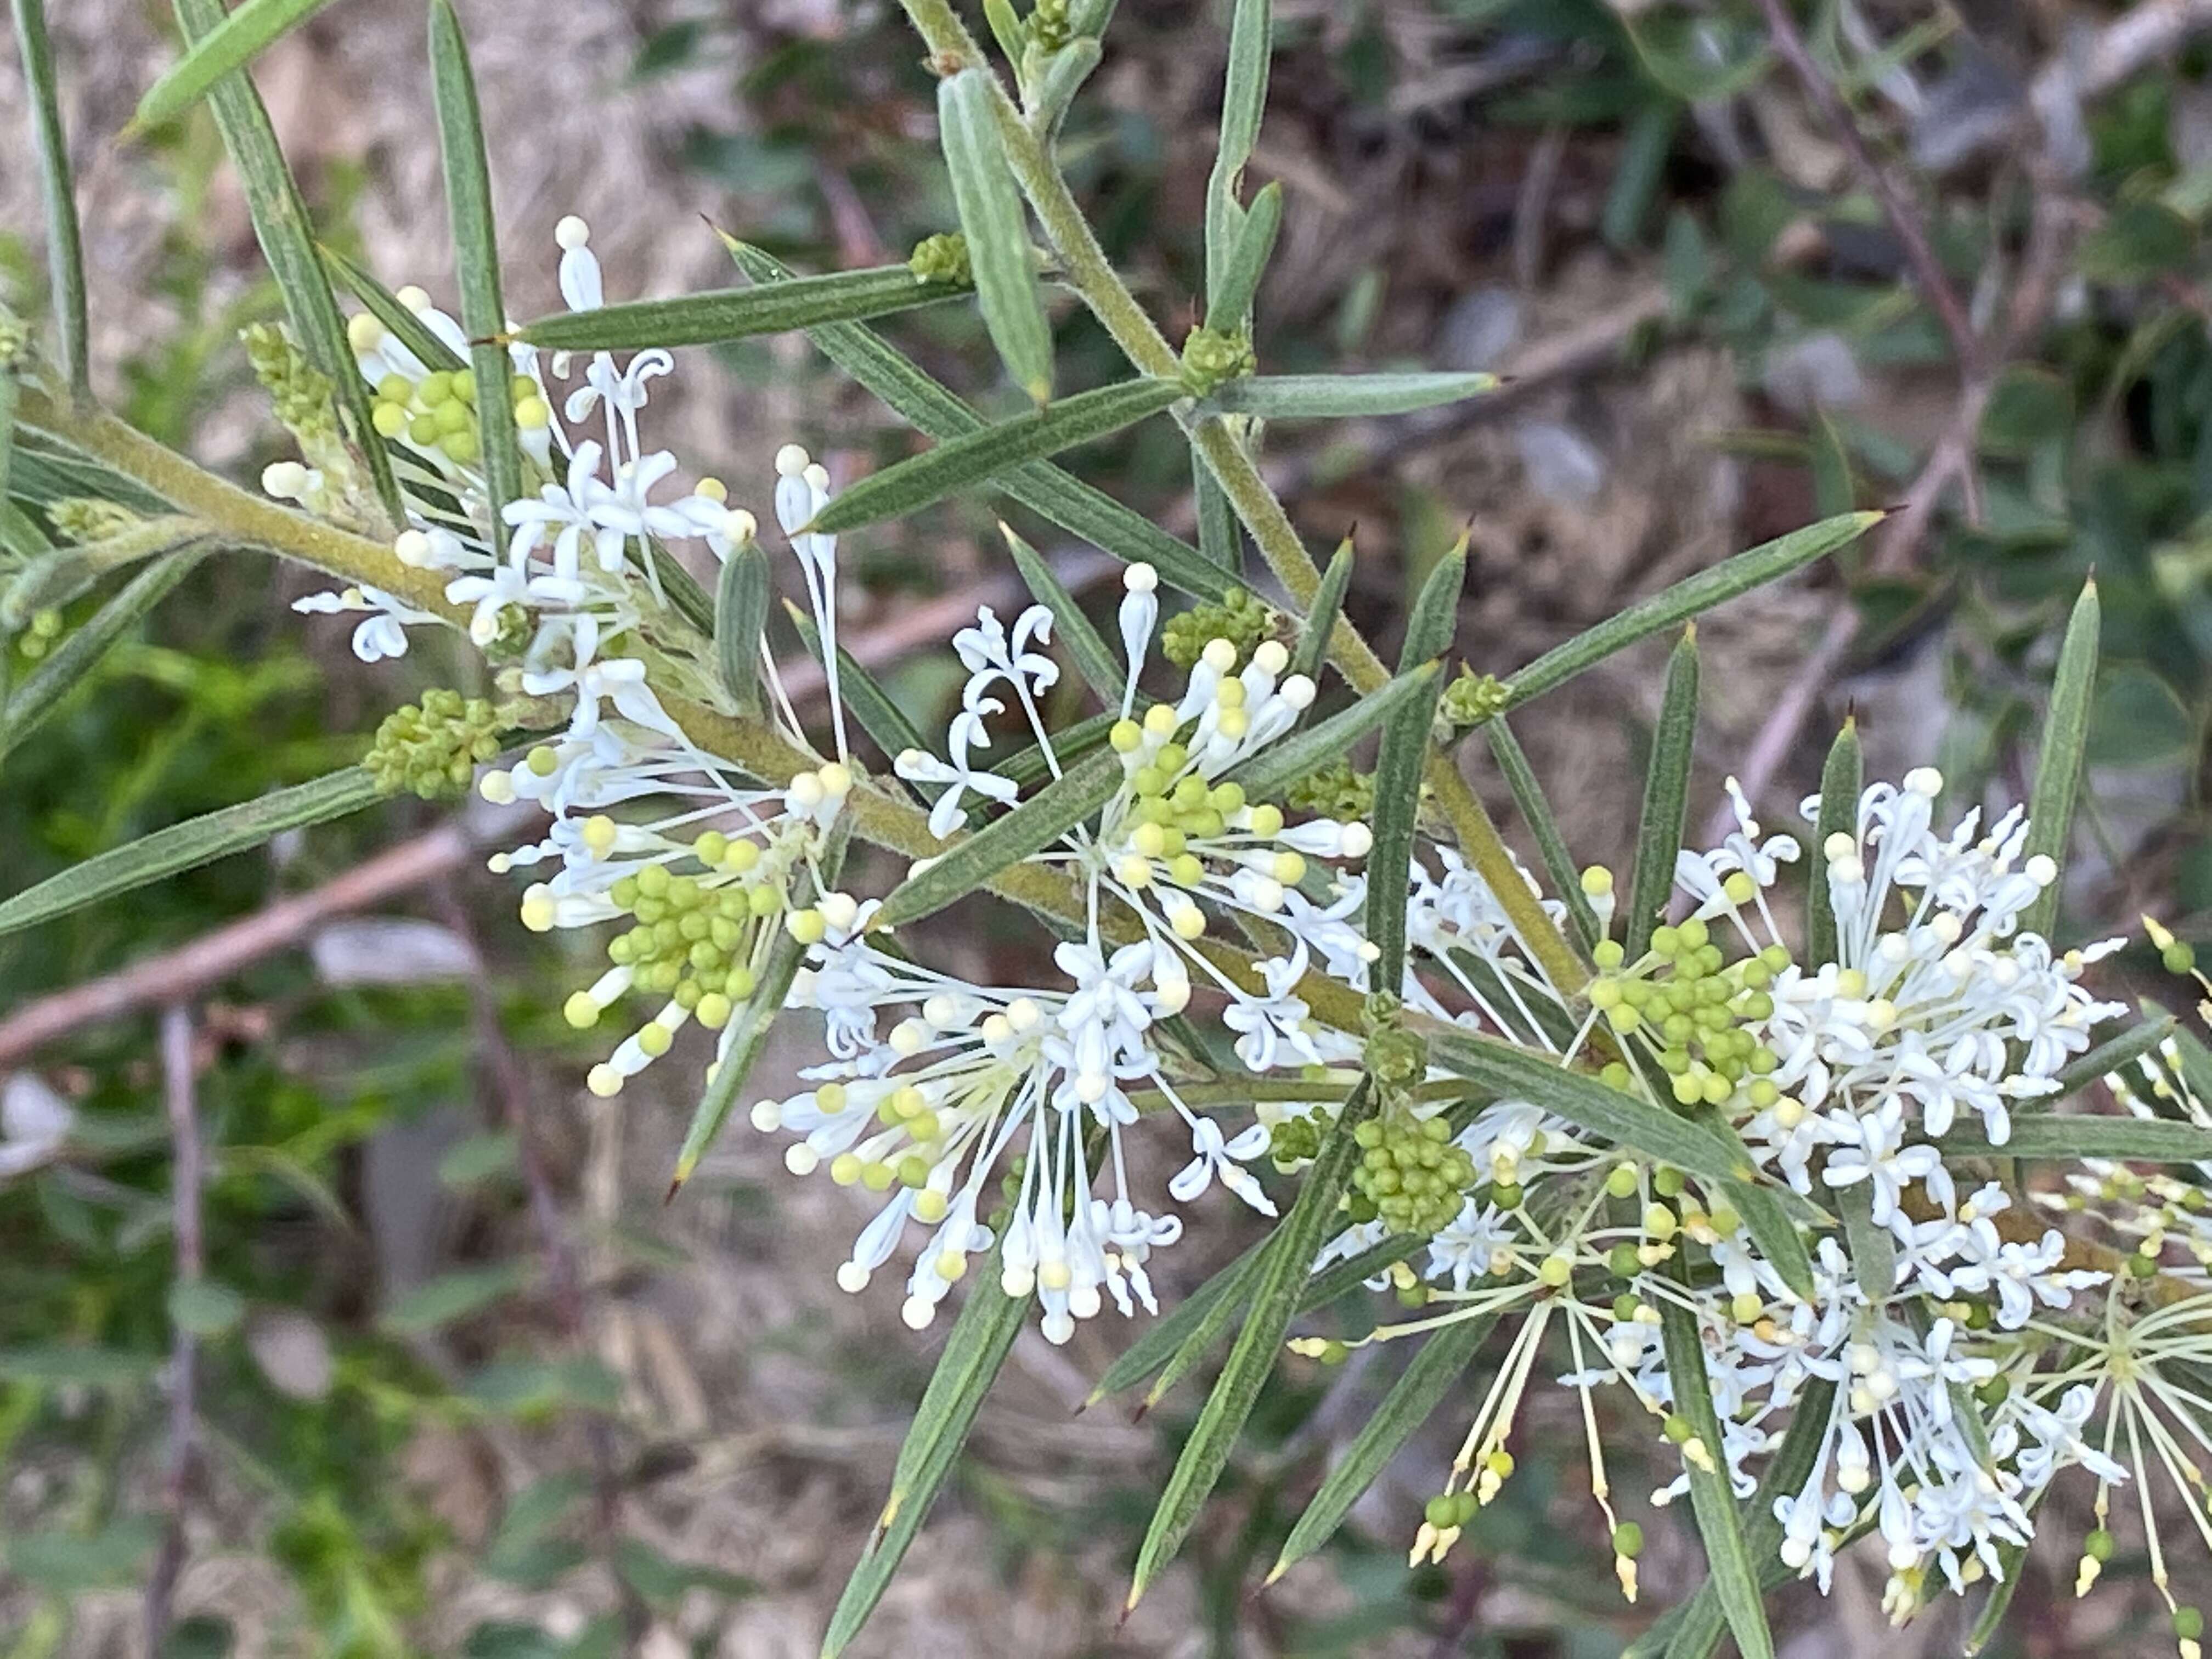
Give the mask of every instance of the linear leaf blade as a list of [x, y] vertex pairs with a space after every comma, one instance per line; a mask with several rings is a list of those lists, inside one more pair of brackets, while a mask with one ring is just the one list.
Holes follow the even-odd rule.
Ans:
[[864, 479], [831, 499], [806, 529], [817, 534], [836, 533], [917, 511], [968, 485], [982, 483], [1027, 463], [1105, 436], [1159, 412], [1187, 394], [1179, 381], [1141, 377], [1085, 392], [945, 442]]
[[1707, 1449], [1711, 1468], [1684, 1456], [1695, 1520], [1704, 1545], [1718, 1604], [1744, 1659], [1772, 1659], [1773, 1649], [1759, 1579], [1723, 1463], [1722, 1429], [1711, 1398], [1696, 1314], [1669, 1298], [1662, 1301], [1662, 1335], [1675, 1410], [1688, 1420], [1694, 1437]]
[[760, 678], [763, 645], [773, 583], [767, 555], [757, 541], [750, 540], [732, 550], [721, 566], [717, 582], [714, 627], [718, 665], [723, 685], [746, 714], [757, 713], [762, 704]]
[[1633, 964], [1645, 954], [1674, 886], [1676, 860], [1681, 846], [1698, 713], [1700, 668], [1693, 625], [1686, 631], [1670, 657], [1646, 778], [1626, 915], [1626, 961]]
[[343, 769], [317, 780], [187, 820], [77, 864], [0, 902], [0, 934], [17, 931], [262, 843], [283, 831], [329, 821], [372, 805], [380, 793], [367, 770], [356, 766]]
[[2063, 1160], [2094, 1158], [2178, 1164], [2212, 1161], [2212, 1130], [2191, 1122], [2128, 1117], [2045, 1114], [2014, 1118], [2009, 1139], [2001, 1146], [1992, 1146], [1978, 1127], [1952, 1131], [1935, 1142], [1947, 1155]]
[[1352, 536], [1345, 537], [1321, 576], [1287, 671], [1317, 681], [1328, 655], [1331, 637], [1340, 617], [1357, 561]]
[[1832, 835], [1855, 832], [1858, 799], [1863, 784], [1863, 761], [1854, 716], [1846, 718], [1825, 760], [1821, 778], [1820, 802], [1808, 880], [1808, 963], [1813, 969], [1838, 961], [1838, 933], [1832, 895], [1826, 874], [1826, 846]]
[[1601, 933], [1596, 916], [1581, 885], [1580, 875], [1553, 812], [1530, 763], [1502, 715], [1486, 724], [1484, 736], [1522, 817], [1537, 842], [1539, 854], [1554, 892], [1565, 901], [1581, 945], [1586, 951], [1595, 945]]
[[1001, 95], [990, 70], [973, 66], [939, 82], [938, 94], [940, 136], [986, 328], [1014, 381], [1042, 406], [1052, 397], [1052, 342], [1036, 274], [1025, 209], [1002, 146], [993, 102]]
[[1555, 647], [1509, 678], [1505, 683], [1507, 710], [1554, 688], [1631, 644], [1687, 620], [1712, 607], [1786, 574], [1852, 542], [1887, 515], [1880, 511], [1863, 511], [1817, 522], [1700, 571]]
[[[1198, 549], [1159, 528], [1148, 519], [1046, 460], [1018, 466], [995, 483], [1005, 495], [1124, 562], [1148, 562], [1172, 586], [1204, 599], [1221, 600], [1236, 584], [1234, 573], [1209, 563]], [[865, 325], [839, 322], [807, 328], [808, 339], [837, 368], [923, 434], [941, 441], [980, 430], [986, 422], [974, 410]], [[725, 236], [724, 244], [740, 269], [755, 283], [769, 286], [799, 279], [763, 251]]]
[[1218, 276], [1210, 272], [1206, 327], [1229, 332], [1242, 328], [1252, 310], [1259, 285], [1279, 236], [1283, 216], [1284, 190], [1279, 180], [1272, 180], [1255, 194], [1230, 245], [1226, 262]]
[[0, 708], [0, 757], [15, 749], [106, 656], [107, 653], [190, 574], [208, 550], [204, 546], [192, 546], [161, 556], [137, 574], [71, 634], [58, 648], [9, 695]]
[[1203, 407], [1206, 413], [1241, 413], [1277, 421], [1389, 416], [1413, 412], [1486, 394], [1498, 389], [1499, 380], [1491, 374], [1438, 372], [1328, 375], [1254, 376], [1230, 381], [1209, 396]]
[[222, 76], [247, 64], [257, 55], [330, 3], [331, 0], [245, 0], [221, 24], [205, 34], [143, 94], [131, 122], [136, 128], [150, 127], [176, 117], [198, 102]]
[[73, 393], [80, 401], [89, 396], [88, 303], [82, 240], [58, 93], [58, 76], [47, 31], [44, 0], [15, 0], [15, 27], [20, 57], [31, 94], [27, 109], [40, 166], [42, 196], [46, 210], [49, 279], [60, 345], [59, 360], [65, 366]]
[[[2086, 581], [2070, 616], [2060, 653], [2031, 800], [2026, 856], [2049, 856], [2063, 875], [2084, 765], [2100, 648], [2100, 605], [2094, 578]], [[2019, 929], [2049, 938], [2057, 921], [2062, 881], [2054, 878], [2020, 915]]]
[[1304, 1178], [1297, 1200], [1278, 1230], [1279, 1239], [1249, 1283], [1247, 1317], [1158, 1501], [1138, 1556], [1128, 1599], [1132, 1607], [1177, 1551], [1226, 1465], [1234, 1443], [1277, 1359], [1297, 1300], [1359, 1151], [1353, 1131], [1374, 1112], [1373, 1092], [1364, 1084], [1347, 1102]]
[[1236, 0], [1231, 15], [1221, 122], [1216, 157], [1207, 184], [1205, 226], [1209, 309], [1227, 312], [1227, 276], [1246, 216], [1237, 199], [1244, 167], [1255, 148], [1263, 117], [1272, 54], [1272, 0]]
[[1267, 1578], [1269, 1583], [1328, 1540], [1356, 1502], [1458, 1382], [1498, 1322], [1493, 1314], [1462, 1319], [1444, 1326], [1426, 1339], [1389, 1394], [1365, 1422], [1295, 1523]]
[[876, 926], [891, 929], [919, 921], [982, 886], [1000, 872], [1048, 846], [1100, 809], [1124, 781], [1121, 755], [1107, 749], [1085, 757], [1051, 784], [972, 835], [953, 842], [949, 850], [893, 890], [876, 912]]
[[547, 349], [617, 350], [714, 344], [757, 336], [891, 315], [957, 297], [968, 291], [965, 285], [918, 278], [905, 264], [799, 278], [773, 286], [714, 290], [672, 298], [623, 302], [586, 311], [560, 313], [532, 322], [517, 331], [516, 339]]
[[[1440, 664], [1439, 672], [1426, 683], [1425, 694], [1410, 696], [1391, 710], [1383, 721], [1374, 781], [1373, 843], [1367, 860], [1366, 933], [1376, 951], [1370, 968], [1371, 983], [1396, 993], [1405, 978], [1407, 893], [1419, 807], [1423, 768], [1428, 755], [1441, 682]], [[1414, 601], [1400, 660], [1401, 674], [1425, 661], [1433, 663], [1451, 641], [1466, 566], [1464, 543], [1439, 561]]]
[[325, 244], [317, 245], [324, 264], [333, 278], [345, 288], [429, 370], [453, 373], [467, 367], [467, 363], [365, 268]]
[[479, 464], [486, 482], [495, 550], [503, 551], [508, 537], [502, 510], [521, 495], [521, 457], [513, 400], [511, 359], [507, 347], [495, 338], [506, 327], [491, 186], [477, 93], [465, 40], [450, 0], [433, 0], [429, 15], [429, 50], [447, 203], [456, 260], [462, 325], [470, 339], [480, 442]]
[[2159, 1047], [2175, 1032], [2178, 1023], [2172, 1015], [2162, 1013], [2143, 1019], [2118, 1036], [2093, 1048], [2057, 1074], [2057, 1089], [2036, 1103], [2053, 1103], [2124, 1067]]

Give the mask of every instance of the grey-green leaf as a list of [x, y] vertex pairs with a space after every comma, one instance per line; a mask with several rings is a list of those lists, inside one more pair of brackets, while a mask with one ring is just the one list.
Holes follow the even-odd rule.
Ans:
[[1821, 775], [1820, 802], [1808, 878], [1808, 963], [1813, 969], [1838, 961], [1838, 935], [1823, 848], [1833, 834], [1856, 832], [1857, 805], [1863, 784], [1863, 757], [1854, 717], [1847, 717], [1827, 755]]
[[1619, 1144], [1706, 1180], [1747, 1182], [1754, 1178], [1753, 1166], [1741, 1147], [1705, 1127], [1514, 1045], [1478, 1034], [1437, 1025], [1424, 1026], [1434, 1064], [1493, 1091], [1500, 1097], [1527, 1100]]
[[917, 511], [964, 487], [993, 478], [1023, 465], [1103, 437], [1161, 411], [1186, 394], [1179, 381], [1141, 377], [1086, 392], [950, 441], [867, 477], [832, 498], [808, 528], [817, 533], [837, 533]]
[[1485, 737], [1522, 817], [1537, 843], [1539, 854], [1553, 891], [1564, 899], [1582, 948], [1589, 950], [1601, 935], [1597, 918], [1581, 885], [1580, 874], [1539, 779], [1502, 715], [1486, 724]]
[[1319, 768], [1342, 758], [1351, 746], [1408, 702], [1425, 698], [1433, 702], [1441, 678], [1440, 664], [1428, 662], [1397, 676], [1374, 692], [1351, 703], [1331, 716], [1268, 748], [1231, 770], [1225, 776], [1242, 784], [1255, 800], [1273, 798]]
[[1677, 583], [1557, 647], [1505, 680], [1506, 708], [1510, 709], [1571, 679], [1607, 657], [1642, 639], [1692, 618], [1705, 611], [1784, 575], [1850, 543], [1887, 515], [1881, 511], [1864, 511], [1817, 522], [1723, 562]]
[[495, 550], [504, 549], [508, 536], [502, 509], [521, 495], [521, 456], [513, 403], [511, 359], [507, 347], [495, 338], [506, 327], [490, 181], [477, 93], [465, 39], [450, 0], [431, 0], [429, 43], [434, 100], [439, 124], [445, 183], [456, 258], [462, 325], [470, 338], [480, 444], [479, 465], [485, 479]]
[[0, 933], [18, 931], [231, 854], [261, 845], [280, 832], [331, 820], [370, 805], [380, 793], [366, 769], [350, 766], [320, 779], [190, 819], [83, 861], [0, 902]]
[[763, 643], [771, 595], [772, 576], [766, 551], [755, 541], [749, 540], [728, 553], [718, 577], [715, 603], [714, 636], [718, 664], [724, 688], [746, 713], [757, 713], [762, 704], [760, 681]]
[[1337, 1212], [1338, 1203], [1358, 1151], [1353, 1131], [1374, 1111], [1373, 1093], [1364, 1083], [1346, 1104], [1305, 1177], [1297, 1200], [1278, 1230], [1279, 1237], [1247, 1287], [1249, 1310], [1227, 1359], [1163, 1492], [1140, 1547], [1127, 1602], [1132, 1607], [1174, 1556], [1225, 1467], [1236, 1441], [1278, 1356], [1300, 1291], [1310, 1276], [1310, 1264]]
[[1229, 309], [1218, 302], [1224, 295], [1225, 281], [1245, 216], [1237, 199], [1244, 167], [1254, 149], [1263, 117], [1272, 52], [1272, 0], [1233, 0], [1218, 152], [1207, 185], [1206, 231], [1209, 311]]
[[[2071, 614], [2061, 650], [2031, 799], [2027, 856], [2050, 856], [2063, 876], [2085, 759], [2100, 648], [2100, 606], [2095, 581], [2086, 581]], [[2020, 915], [2019, 929], [2049, 938], [2057, 920], [2061, 884], [2055, 878]]]
[[1287, 671], [1317, 681], [1328, 657], [1331, 639], [1348, 591], [1356, 561], [1352, 537], [1347, 533], [1322, 574]]
[[2156, 1048], [2174, 1033], [2178, 1023], [2172, 1015], [2161, 1013], [2144, 1018], [2125, 1031], [2087, 1051], [2057, 1074], [2057, 1089], [2049, 1095], [2024, 1108], [2032, 1113], [2036, 1107], [2053, 1103], [2127, 1066]]
[[[1374, 781], [1373, 843], [1367, 860], [1366, 933], [1376, 951], [1370, 969], [1371, 983], [1396, 988], [1404, 977], [1407, 937], [1407, 894], [1419, 807], [1423, 767], [1428, 755], [1441, 678], [1440, 672], [1427, 682], [1424, 694], [1409, 696], [1384, 718]], [[1400, 661], [1401, 674], [1437, 657], [1451, 640], [1466, 565], [1464, 543], [1437, 562], [1413, 605]]]
[[1626, 915], [1626, 961], [1633, 964], [1645, 954], [1674, 886], [1675, 866], [1682, 839], [1698, 704], [1699, 662], [1693, 628], [1687, 630], [1671, 654], [1648, 768]]
[[971, 1279], [974, 1282], [901, 1449], [878, 1533], [869, 1543], [840, 1595], [821, 1650], [823, 1659], [838, 1659], [858, 1634], [881, 1597], [955, 1462], [987, 1392], [1002, 1367], [1030, 1305], [1029, 1298], [1010, 1297], [1000, 1286], [999, 1254], [995, 1248]]
[[2045, 1114], [2013, 1116], [2010, 1136], [2002, 1146], [1992, 1146], [1978, 1125], [1953, 1130], [1935, 1142], [1948, 1156], [1972, 1156], [2072, 1161], [2092, 1158], [2175, 1164], [2212, 1162], [2212, 1129], [2185, 1121], [2114, 1116]]
[[46, 210], [49, 276], [60, 345], [59, 356], [67, 371], [73, 395], [81, 400], [89, 396], [87, 288], [79, 225], [58, 94], [58, 76], [47, 31], [44, 0], [15, 0], [15, 27], [19, 52], [30, 93], [27, 106]]
[[[1234, 574], [1209, 563], [1196, 548], [1159, 528], [1152, 520], [1048, 462], [1036, 460], [1011, 471], [995, 484], [1006, 495], [1124, 562], [1149, 562], [1168, 585], [1206, 599], [1221, 600], [1236, 584]], [[836, 366], [927, 436], [945, 441], [978, 430], [986, 423], [971, 408], [863, 324], [837, 323], [808, 328], [808, 337]], [[733, 261], [755, 282], [769, 286], [797, 279], [764, 252], [724, 236]]]
[[325, 6], [331, 0], [244, 0], [223, 22], [207, 33], [142, 96], [131, 124], [137, 128], [150, 127], [180, 114], [203, 97], [222, 76], [241, 66]]
[[1014, 382], [1042, 406], [1052, 396], [1052, 343], [1036, 278], [1025, 211], [999, 135], [994, 102], [1001, 95], [990, 70], [973, 66], [939, 82], [938, 94], [940, 136], [986, 326]]
[[1703, 1346], [1695, 1314], [1670, 1298], [1661, 1302], [1664, 1346], [1675, 1410], [1688, 1420], [1694, 1436], [1706, 1447], [1712, 1468], [1703, 1468], [1686, 1455], [1684, 1461], [1695, 1516], [1719, 1605], [1744, 1659], [1773, 1659], [1773, 1644], [1765, 1618], [1761, 1589], [1723, 1460], [1723, 1432], [1711, 1395]]
[[1357, 1501], [1460, 1380], [1497, 1323], [1498, 1315], [1487, 1314], [1459, 1319], [1429, 1335], [1387, 1395], [1365, 1422], [1299, 1516], [1267, 1577], [1269, 1583], [1327, 1541]]
[[325, 244], [318, 244], [318, 251], [329, 273], [349, 290], [428, 370], [452, 373], [465, 368], [467, 363], [371, 273]]
[[920, 279], [903, 264], [794, 279], [772, 286], [708, 291], [671, 299], [625, 302], [586, 311], [556, 314], [524, 325], [515, 337], [547, 349], [612, 350], [701, 345], [894, 314], [957, 297], [969, 290], [963, 285]]
[[1122, 784], [1124, 773], [1121, 755], [1107, 749], [1085, 757], [1052, 783], [973, 835], [962, 839], [891, 891], [876, 913], [876, 926], [892, 928], [912, 924], [975, 890], [1004, 869], [1046, 848], [1097, 811]]
[[1243, 327], [1256, 298], [1256, 292], [1279, 233], [1283, 214], [1284, 191], [1280, 181], [1271, 181], [1255, 193], [1230, 246], [1224, 270], [1209, 275], [1206, 326], [1228, 333]]
[[1202, 412], [1242, 413], [1276, 421], [1388, 416], [1413, 412], [1486, 394], [1500, 384], [1495, 375], [1478, 373], [1401, 373], [1346, 375], [1253, 376], [1228, 382], [1207, 397]]
[[1118, 654], [1094, 627], [1076, 600], [1039, 553], [1008, 526], [1000, 526], [1021, 577], [1035, 599], [1052, 612], [1057, 642], [1069, 653], [1086, 684], [1106, 708], [1118, 709], [1127, 672]]

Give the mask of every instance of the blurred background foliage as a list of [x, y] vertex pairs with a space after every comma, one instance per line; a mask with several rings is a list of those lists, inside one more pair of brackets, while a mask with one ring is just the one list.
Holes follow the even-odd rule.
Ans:
[[[2056, 635], [2083, 577], [2103, 594], [2103, 674], [2067, 937], [2125, 930], [2140, 909], [2212, 939], [2212, 836], [2202, 800], [2212, 702], [2212, 6], [1822, 0], [1792, 13], [1823, 75], [1911, 204], [1972, 337], [1960, 342], [1916, 283], [1910, 250], [1751, 0], [1285, 0], [1255, 173], [1288, 191], [1282, 247], [1258, 305], [1258, 354], [1269, 372], [1366, 368], [1500, 368], [1516, 378], [1495, 398], [1435, 415], [1268, 435], [1269, 470], [1317, 545], [1358, 526], [1352, 613], [1373, 634], [1465, 521], [1476, 538], [1460, 652], [1504, 672], [1647, 588], [1818, 514], [1894, 504], [1913, 532], [1714, 618], [1707, 782], [1745, 767], [1771, 819], [1810, 787], [1826, 730], [1857, 707], [1880, 769], [1935, 761], [1955, 799], [2022, 794]], [[447, 820], [406, 801], [281, 842], [0, 944], [0, 1655], [145, 1653], [144, 1590], [174, 1523], [185, 1548], [164, 1653], [809, 1655], [877, 1502], [929, 1354], [825, 1269], [850, 1222], [732, 1146], [673, 1208], [656, 1202], [690, 1101], [579, 1087], [584, 1058], [555, 1014], [571, 975], [470, 859], [192, 988], [207, 1278], [174, 1287], [170, 1146], [150, 1015], [87, 1019], [34, 1052], [9, 1045], [9, 1020], [54, 992], [90, 984], [325, 886], [393, 847], [425, 846]], [[1394, 1357], [1368, 1350], [1347, 1375], [1286, 1362], [1187, 1563], [1126, 1626], [1116, 1624], [1127, 1560], [1198, 1394], [1188, 1384], [1133, 1425], [1117, 1404], [1066, 1421], [1119, 1341], [1090, 1330], [1070, 1358], [1024, 1340], [955, 1494], [864, 1639], [865, 1651], [1040, 1654], [1611, 1654], [1645, 1621], [1613, 1596], [1601, 1539], [1572, 1498], [1578, 1436], [1543, 1434], [1449, 1568], [1407, 1574], [1401, 1534], [1457, 1425], [1416, 1443], [1319, 1563], [1252, 1592], [1323, 1465], [1387, 1384]], [[552, 307], [550, 227], [572, 207], [591, 218], [620, 293], [728, 282], [696, 214], [814, 271], [897, 258], [951, 221], [930, 79], [894, 9], [836, 0], [465, 9], [492, 103], [519, 313]], [[319, 773], [359, 753], [376, 719], [432, 684], [473, 689], [467, 653], [434, 643], [366, 672], [338, 635], [289, 615], [296, 580], [241, 558], [204, 562], [143, 632], [3, 759], [0, 842], [11, 891], [90, 853]], [[145, 430], [249, 477], [277, 448], [237, 331], [278, 314], [204, 112], [128, 148], [114, 140], [137, 93], [169, 58], [158, 9], [103, 0], [57, 9], [91, 238], [99, 384]], [[258, 71], [324, 236], [390, 282], [446, 296], [417, 16], [411, 7], [332, 7]], [[1062, 140], [1070, 173], [1117, 264], [1172, 333], [1196, 320], [1199, 239], [1222, 65], [1220, 7], [1125, 0]], [[787, 437], [828, 454], [842, 478], [910, 441], [796, 339], [750, 343], [688, 362], [661, 438], [744, 500]], [[983, 501], [853, 540], [852, 624], [918, 714], [943, 709], [958, 678], [927, 647], [978, 600], [1004, 606]], [[1632, 656], [1533, 709], [1523, 737], [1590, 860], [1627, 842], [1651, 657]], [[1994, 1652], [2165, 1651], [2146, 1600], [2086, 1612], [2064, 1597], [2070, 1564], [2034, 1559]], [[1900, 1639], [1879, 1634], [1874, 1593], [1784, 1609], [1777, 1624], [1795, 1658], [1958, 1650], [1939, 1613]], [[1164, 423], [1079, 457], [1079, 471], [1188, 534], [1188, 453]], [[889, 325], [935, 375], [988, 402], [994, 359], [970, 308], [930, 307]], [[0, 298], [41, 308], [34, 184], [0, 185]], [[198, 1457], [167, 1469], [172, 1343], [198, 1340]], [[6, 556], [38, 546], [66, 471], [18, 461]], [[1067, 302], [1054, 313], [1063, 382], [1094, 384], [1118, 366], [1097, 326]], [[28, 673], [102, 595], [36, 616], [6, 647], [11, 678]], [[1693, 1543], [1655, 1537], [1644, 1582], [1662, 1606], [1702, 1575]], [[1243, 1242], [1231, 1226], [1188, 1243], [1170, 1271], [1194, 1281]]]

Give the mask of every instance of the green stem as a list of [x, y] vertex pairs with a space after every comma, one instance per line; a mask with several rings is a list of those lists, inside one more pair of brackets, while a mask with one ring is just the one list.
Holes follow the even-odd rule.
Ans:
[[[1002, 92], [998, 100], [999, 125], [1010, 164], [1060, 262], [1063, 281], [1074, 289], [1139, 373], [1153, 376], [1180, 375], [1181, 358], [1115, 270], [1044, 143]], [[1586, 982], [1589, 970], [1523, 879], [1488, 811], [1447, 754], [1435, 750], [1425, 763], [1424, 780], [1465, 855], [1498, 899], [1520, 938], [1554, 985], [1571, 996]], [[1279, 582], [1297, 606], [1310, 607], [1321, 575], [1279, 501], [1235, 435], [1218, 416], [1189, 422], [1192, 441]], [[1389, 679], [1390, 672], [1357, 629], [1340, 616], [1332, 631], [1330, 657], [1355, 690], [1369, 693]], [[905, 0], [909, 16], [933, 8], [925, 0]], [[940, 50], [938, 38], [916, 20], [932, 50]]]

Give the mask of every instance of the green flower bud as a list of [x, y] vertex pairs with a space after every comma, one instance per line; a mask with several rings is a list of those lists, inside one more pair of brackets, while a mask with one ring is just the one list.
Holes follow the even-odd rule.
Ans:
[[1204, 397], [1229, 381], [1255, 374], [1257, 363], [1249, 336], [1241, 330], [1232, 332], [1200, 326], [1193, 329], [1187, 337], [1182, 354], [1183, 379], [1194, 395]]
[[933, 234], [917, 243], [909, 258], [908, 266], [918, 283], [969, 286], [973, 283], [972, 267], [964, 236], [958, 232]]

